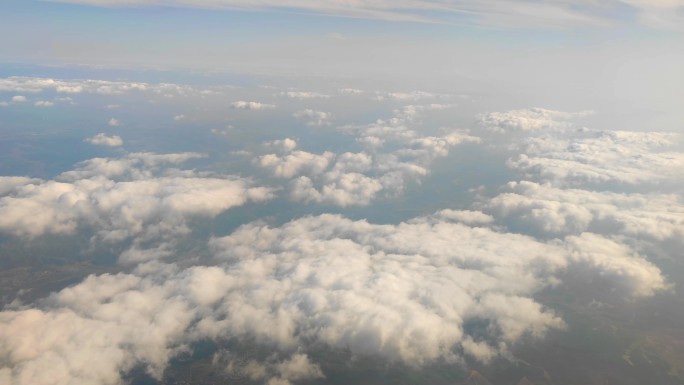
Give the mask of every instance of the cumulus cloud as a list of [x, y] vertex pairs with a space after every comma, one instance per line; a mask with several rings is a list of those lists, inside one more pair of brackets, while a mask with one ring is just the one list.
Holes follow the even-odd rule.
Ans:
[[318, 174], [324, 171], [328, 166], [330, 162], [334, 157], [333, 152], [325, 152], [319, 155], [303, 151], [294, 151], [291, 153], [283, 156], [279, 156], [275, 154], [269, 154], [259, 157], [256, 161], [259, 166], [270, 169], [273, 175], [280, 178], [290, 178], [304, 172], [308, 174]]
[[231, 107], [235, 109], [259, 110], [263, 109], [274, 108], [275, 106], [271, 104], [267, 104], [259, 102], [249, 101], [238, 101], [231, 103]]
[[677, 240], [684, 239], [684, 205], [681, 195], [656, 193], [645, 194], [629, 193], [618, 193], [606, 191], [592, 191], [577, 189], [562, 189], [549, 185], [525, 181], [508, 183], [507, 191], [487, 201], [483, 206], [500, 218], [504, 218], [520, 225], [553, 235], [560, 234], [577, 234], [589, 231], [600, 233], [622, 234], [631, 237], [640, 237], [660, 241], [671, 239]]
[[307, 121], [307, 125], [312, 126], [320, 126], [329, 125], [330, 123], [331, 114], [326, 112], [309, 109], [306, 109], [293, 113], [293, 117]]
[[574, 113], [551, 110], [540, 108], [531, 108], [529, 109], [514, 110], [505, 112], [492, 112], [480, 115], [478, 118], [478, 124], [488, 130], [499, 133], [522, 131], [536, 131], [546, 129], [558, 129], [567, 128], [571, 126], [570, 120], [578, 118], [594, 113], [590, 111], [574, 112]]
[[[449, 105], [432, 104], [419, 106], [411, 105], [394, 111], [394, 116], [389, 119], [379, 119], [375, 122], [367, 125], [351, 126], [343, 126], [339, 128], [342, 132], [354, 135], [357, 141], [365, 146], [369, 150], [377, 154], [382, 163], [377, 165], [380, 170], [412, 170], [411, 173], [418, 171], [418, 174], [426, 174], [429, 166], [438, 158], [448, 155], [450, 148], [461, 143], [475, 143], [480, 142], [480, 138], [470, 135], [467, 131], [455, 130], [440, 136], [426, 135], [411, 127], [415, 125], [418, 117], [429, 111], [438, 110], [450, 107]], [[382, 151], [384, 146], [391, 144], [398, 149], [388, 153]]]
[[672, 149], [681, 141], [681, 137], [676, 133], [656, 132], [597, 131], [589, 131], [570, 138], [554, 137], [545, 137], [526, 141], [523, 149], [524, 153], [508, 162], [509, 166], [524, 173], [528, 176], [563, 185], [577, 185], [585, 183], [619, 183], [627, 185], [637, 185], [643, 183], [679, 183], [684, 177], [684, 153]]
[[63, 94], [92, 93], [106, 95], [119, 95], [134, 91], [141, 92], [150, 92], [161, 95], [182, 95], [200, 92], [189, 86], [167, 83], [159, 83], [155, 84], [139, 82], [111, 81], [102, 80], [82, 79], [63, 80], [47, 78], [12, 76], [14, 77], [0, 78], [0, 92], [12, 92], [39, 93], [48, 90]]
[[337, 175], [328, 173], [321, 179], [322, 187], [317, 189], [311, 179], [305, 176], [302, 176], [294, 180], [291, 184], [291, 190], [290, 197], [294, 200], [299, 201], [329, 204], [344, 207], [356, 205], [364, 206], [369, 204], [375, 197], [377, 193], [383, 189], [383, 184], [377, 180], [359, 173], [350, 172]]
[[409, 101], [418, 101], [424, 99], [429, 99], [434, 98], [437, 96], [434, 94], [422, 91], [412, 91], [410, 92], [377, 92], [375, 98], [377, 101], [387, 100], [400, 101], [404, 102]]
[[297, 146], [297, 141], [291, 138], [284, 138], [286, 139], [270, 141], [263, 144], [268, 148], [270, 148], [278, 150], [282, 152], [290, 152], [294, 150]]
[[[418, 367], [439, 360], [458, 362], [466, 356], [485, 361], [503, 353], [525, 336], [542, 337], [548, 330], [565, 326], [560, 317], [534, 300], [533, 293], [558, 282], [558, 277], [571, 266], [587, 266], [626, 290], [625, 295], [649, 295], [665, 286], [659, 270], [621, 244], [593, 234], [582, 234], [563, 241], [542, 242], [526, 236], [499, 232], [486, 227], [472, 227], [459, 223], [466, 217], [481, 222], [487, 217], [471, 213], [446, 212], [394, 225], [381, 225], [330, 215], [300, 218], [275, 228], [257, 222], [242, 226], [228, 236], [210, 241], [217, 265], [181, 268], [174, 264], [146, 263], [129, 273], [97, 275], [48, 297], [37, 308], [0, 311], [0, 378], [10, 384], [117, 384], [129, 370], [141, 366], [160, 381], [170, 359], [187, 350], [194, 341], [235, 339], [266, 347], [274, 356], [238, 365], [254, 381], [284, 382], [324, 377], [323, 369], [310, 353], [321, 346], [348, 351], [352, 356], [369, 355]], [[237, 369], [232, 359], [219, 352], [214, 361], [230, 370]], [[487, 323], [486, 330], [475, 330], [469, 325]]]
[[445, 209], [436, 213], [435, 216], [446, 221], [452, 221], [461, 222], [465, 224], [473, 226], [480, 225], [486, 225], [490, 224], [494, 222], [494, 218], [492, 216], [479, 211], [465, 210], [457, 210]]
[[232, 379], [248, 379], [254, 381], [262, 381], [269, 385], [287, 385], [294, 381], [308, 380], [324, 378], [321, 368], [316, 364], [312, 362], [306, 354], [296, 353], [284, 359], [280, 360], [277, 354], [273, 354], [265, 360], [258, 360], [254, 359], [246, 360], [243, 358], [224, 350], [213, 355], [212, 364], [223, 366]]
[[342, 94], [355, 95], [364, 94], [362, 93], [366, 92], [360, 89], [352, 88], [342, 88], [337, 91]]
[[[437, 138], [434, 136], [429, 137], [420, 134], [417, 129], [420, 117], [432, 111], [443, 110], [451, 107], [453, 105], [432, 103], [434, 104], [416, 105], [407, 105], [393, 111], [393, 117], [386, 119], [379, 119], [370, 124], [364, 125], [350, 125], [338, 127], [344, 133], [355, 135], [360, 143], [369, 143], [373, 147], [381, 147], [376, 145], [391, 142], [404, 146], [418, 143], [424, 138]], [[469, 135], [467, 131], [458, 130], [454, 130], [445, 136], [450, 136], [454, 139], [459, 136], [462, 141], [468, 141], [475, 142], [480, 140], [479, 138]]]
[[[493, 217], [493, 223], [504, 224], [509, 230], [534, 235], [540, 238], [560, 237], [570, 247], [579, 247], [583, 250], [570, 252], [573, 258], [584, 261], [591, 260], [599, 253], [603, 264], [610, 266], [617, 260], [623, 261], [637, 249], [643, 252], [671, 254], [673, 249], [679, 247], [684, 231], [684, 207], [681, 194], [684, 178], [684, 154], [681, 150], [681, 135], [669, 132], [596, 131], [590, 129], [554, 130], [571, 126], [564, 121], [569, 115], [543, 110], [532, 114], [504, 113], [505, 117], [490, 114], [483, 120], [496, 130], [531, 131], [552, 128], [541, 134], [515, 139], [507, 145], [508, 150], [522, 152], [507, 161], [507, 165], [521, 174], [525, 180], [508, 183], [497, 196], [489, 198], [482, 197], [475, 206]], [[629, 290], [645, 295], [652, 295], [654, 287], [667, 287], [645, 259], [630, 259], [631, 262], [604, 275], [612, 278], [645, 275], [635, 280], [629, 279]]]
[[121, 137], [116, 135], [108, 136], [104, 133], [99, 133], [94, 136], [86, 139], [87, 142], [96, 145], [110, 147], [118, 147], [123, 145], [123, 141]]
[[66, 103], [70, 105], [76, 105], [76, 102], [75, 104], [74, 99], [68, 96], [61, 96], [63, 97], [58, 97], [54, 99], [55, 101], [62, 102]]
[[363, 174], [372, 170], [373, 166], [373, 159], [370, 155], [363, 153], [346, 153], [336, 156], [331, 153], [327, 152], [323, 154], [327, 162], [318, 162], [317, 165], [324, 166], [319, 168], [315, 172], [309, 172], [291, 181], [290, 186], [290, 198], [296, 201], [312, 202], [335, 205], [343, 207], [358, 205], [368, 205], [375, 198], [377, 193], [387, 187], [383, 185], [382, 180]]
[[25, 96], [21, 95], [16, 95], [12, 97], [11, 101], [15, 103], [22, 103], [27, 102], [28, 99]]
[[32, 183], [40, 182], [42, 180], [33, 178], [17, 176], [0, 176], [0, 195], [4, 195], [12, 191], [16, 187]]
[[112, 118], [108, 121], [108, 125], [114, 127], [119, 126], [121, 123], [118, 119]]
[[286, 155], [269, 154], [258, 157], [257, 164], [262, 167], [269, 169], [275, 177], [293, 179], [290, 184], [290, 198], [296, 201], [330, 204], [344, 207], [356, 205], [368, 205], [374, 199], [380, 191], [385, 190], [389, 194], [395, 194], [403, 189], [406, 177], [427, 174], [425, 169], [404, 164], [394, 158], [390, 160], [384, 159], [377, 161], [373, 156], [366, 153], [345, 153], [338, 155], [328, 151], [321, 154], [316, 154], [303, 151], [294, 151]]
[[48, 101], [39, 100], [34, 103], [34, 106], [43, 107], [50, 107], [54, 106], [54, 102]]
[[589, 271], [615, 283], [613, 290], [624, 290], [636, 296], [649, 296], [658, 291], [664, 290], [669, 288], [661, 272], [656, 266], [634, 252], [630, 247], [597, 234], [589, 233], [583, 233], [578, 236], [568, 236], [565, 241], [569, 247], [571, 261], [590, 266]]
[[325, 98], [330, 98], [330, 96], [325, 94], [317, 93], [319, 92], [307, 91], [287, 91], [280, 94], [288, 98], [299, 99]]
[[506, 165], [522, 174], [525, 179], [542, 181], [559, 186], [576, 186], [589, 185], [611, 190], [610, 184], [645, 188], [645, 185], [677, 186], [684, 177], [684, 153], [677, 149], [682, 145], [682, 135], [672, 132], [603, 130], [595, 130], [584, 127], [576, 127], [572, 120], [587, 115], [590, 111], [572, 113], [535, 108], [512, 111], [487, 113], [479, 117], [480, 126], [496, 135], [483, 135], [490, 144], [499, 142], [504, 138], [506, 148], [519, 154], [508, 160]]
[[54, 180], [25, 180], [23, 184], [17, 183], [0, 198], [0, 232], [17, 236], [32, 238], [47, 234], [72, 235], [85, 227], [94, 233], [94, 240], [110, 243], [128, 242], [130, 250], [122, 255], [122, 260], [127, 262], [169, 255], [172, 251], [171, 245], [181, 236], [190, 231], [186, 224], [188, 219], [200, 217], [211, 218], [230, 208], [252, 201], [263, 201], [272, 198], [272, 190], [262, 187], [253, 187], [250, 181], [235, 177], [201, 175], [195, 172], [169, 169], [168, 165], [181, 163], [203, 155], [192, 153], [167, 154], [133, 153], [118, 159], [96, 158], [80, 163], [76, 169], [62, 174]]
[[[368, 205], [381, 193], [393, 197], [401, 194], [408, 183], [419, 180], [430, 173], [429, 167], [437, 158], [447, 156], [451, 147], [466, 142], [478, 142], [480, 139], [462, 131], [454, 131], [441, 136], [426, 136], [409, 127], [421, 114], [450, 107], [451, 105], [431, 104], [429, 105], [410, 105], [394, 111], [394, 117], [386, 120], [379, 120], [369, 125], [340, 127], [341, 132], [356, 136], [356, 140], [365, 146], [367, 151], [337, 154], [327, 151], [321, 154], [316, 154], [300, 150], [282, 154], [288, 150], [280, 149], [281, 154], [268, 154], [260, 156], [255, 162], [259, 166], [270, 170], [273, 175], [280, 178], [295, 178], [289, 184], [291, 200], [328, 204], [344, 207], [356, 205]], [[298, 116], [307, 116], [322, 117], [315, 111], [305, 110]], [[388, 152], [382, 151], [386, 143], [391, 143], [396, 149]]]

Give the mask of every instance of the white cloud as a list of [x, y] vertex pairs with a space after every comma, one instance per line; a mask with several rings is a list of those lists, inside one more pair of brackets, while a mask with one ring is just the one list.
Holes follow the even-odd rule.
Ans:
[[342, 94], [357, 95], [362, 94], [366, 91], [360, 90], [362, 89], [350, 88], [342, 88], [337, 91]]
[[431, 103], [432, 104], [414, 105], [406, 105], [401, 108], [394, 111], [395, 115], [406, 120], [412, 120], [420, 116], [425, 112], [429, 111], [442, 110], [450, 108], [455, 106], [453, 104], [449, 104]]
[[289, 385], [292, 381], [296, 381], [316, 379], [325, 377], [318, 365], [312, 362], [306, 354], [296, 353], [282, 360], [278, 359], [278, 355], [272, 355], [264, 360], [246, 359], [235, 354], [225, 350], [221, 350], [213, 355], [212, 364], [222, 366], [232, 379], [240, 379], [245, 378], [254, 381], [258, 381], [270, 385]]
[[121, 123], [120, 121], [114, 118], [112, 118], [108, 121], [108, 125], [111, 126], [115, 127], [120, 125]]
[[[40, 308], [0, 311], [0, 355], [4, 357], [0, 377], [15, 385], [71, 384], [117, 384], [121, 375], [140, 365], [159, 381], [170, 359], [185, 351], [190, 343], [207, 340], [247, 340], [274, 353], [272, 358], [246, 361], [239, 369], [254, 381], [280, 382], [319, 378], [325, 375], [310, 351], [323, 346], [418, 366], [441, 360], [458, 363], [465, 355], [484, 361], [504, 353], [523, 337], [542, 337], [548, 330], [565, 326], [560, 317], [534, 300], [533, 295], [545, 287], [558, 284], [558, 277], [571, 266], [584, 266], [621, 288], [625, 295], [649, 295], [665, 286], [659, 270], [622, 245], [590, 233], [571, 237], [565, 242], [542, 243], [527, 236], [503, 233], [484, 227], [472, 227], [440, 219], [445, 213], [394, 225], [381, 225], [330, 215], [301, 218], [275, 228], [257, 222], [242, 226], [230, 235], [210, 242], [218, 266], [194, 266], [183, 269], [172, 264], [147, 263], [128, 273], [95, 275], [44, 300]], [[231, 356], [217, 356], [214, 361], [236, 370]], [[488, 323], [488, 329], [474, 332], [466, 326], [475, 322]]]
[[189, 86], [166, 83], [150, 84], [151, 83], [83, 79], [61, 80], [46, 78], [12, 76], [14, 77], [0, 78], [0, 92], [40, 93], [49, 90], [65, 94], [92, 93], [107, 95], [119, 95], [134, 91], [141, 92], [150, 92], [161, 95], [182, 95], [200, 92]]
[[27, 102], [27, 98], [25, 96], [21, 95], [16, 95], [11, 98], [12, 102], [17, 103], [22, 103]]
[[312, 364], [306, 354], [294, 354], [290, 359], [277, 364], [276, 370], [283, 379], [296, 381], [299, 380], [320, 378], [324, 377], [318, 365]]
[[633, 238], [638, 237], [661, 241], [669, 239], [676, 240], [684, 240], [684, 204], [680, 195], [656, 193], [644, 194], [591, 191], [576, 189], [562, 189], [545, 184], [523, 181], [509, 183], [505, 192], [487, 201], [483, 206], [498, 217], [509, 220], [520, 225], [553, 235], [562, 234], [578, 234], [589, 231], [605, 234], [620, 234]]
[[330, 96], [328, 95], [310, 91], [287, 91], [289, 92], [284, 92], [280, 94], [289, 98], [300, 99], [325, 98], [329, 98]]
[[604, 275], [604, 279], [612, 279], [617, 285], [613, 289], [625, 290], [637, 296], [651, 296], [657, 291], [668, 289], [668, 287], [662, 274], [656, 266], [639, 256], [635, 252], [625, 245], [598, 235], [590, 233], [583, 233], [578, 236], [570, 236], [565, 239], [570, 251], [570, 260], [577, 263], [586, 264], [596, 269], [595, 274]]
[[111, 147], [118, 147], [123, 145], [123, 141], [121, 137], [116, 135], [108, 136], [104, 133], [99, 133], [94, 136], [86, 139], [87, 142], [95, 145]]
[[[80, 93], [84, 91], [84, 87], [81, 85], [77, 84], [71, 85], [73, 84], [60, 84], [55, 87], [55, 89], [58, 93], [62, 93], [75, 94]], [[111, 93], [118, 93], [116, 92], [108, 92]]]
[[658, 132], [591, 131], [587, 133], [580, 133], [568, 139], [552, 137], [534, 138], [525, 142], [524, 154], [508, 161], [509, 166], [524, 173], [528, 176], [560, 185], [570, 185], [610, 183], [619, 183], [629, 185], [636, 185], [644, 183], [656, 183], [661, 184], [680, 183], [684, 178], [684, 153], [671, 150], [681, 139], [678, 134]]
[[50, 107], [54, 106], [54, 103], [50, 101], [46, 101], [40, 100], [41, 101], [36, 101], [34, 104], [34, 106], [45, 107]]
[[545, 109], [541, 108], [531, 108], [529, 109], [514, 110], [505, 112], [492, 112], [480, 115], [478, 123], [483, 127], [488, 130], [499, 133], [503, 133], [513, 131], [535, 131], [549, 129], [559, 129], [571, 127], [570, 120], [586, 116], [593, 113], [590, 111], [585, 111], [572, 113]]
[[17, 187], [25, 185], [32, 183], [36, 183], [41, 181], [40, 179], [36, 179], [27, 177], [15, 176], [0, 176], [0, 195], [4, 195], [9, 193]]
[[362, 174], [373, 169], [373, 159], [370, 155], [363, 153], [345, 153], [337, 156], [331, 152], [325, 152], [319, 155], [303, 151], [293, 151], [284, 155], [268, 154], [258, 158], [257, 164], [262, 167], [270, 169], [273, 175], [280, 178], [298, 177], [290, 182], [290, 198], [296, 201], [312, 202], [336, 205], [343, 207], [355, 205], [368, 205], [375, 197], [377, 193], [386, 188], [381, 180]]
[[436, 213], [435, 216], [441, 220], [448, 221], [454, 221], [473, 226], [480, 225], [488, 225], [494, 222], [494, 217], [479, 211], [463, 210], [457, 210], [445, 209]]
[[335, 205], [340, 207], [355, 206], [353, 205], [365, 206], [369, 204], [375, 197], [377, 193], [383, 189], [383, 184], [377, 180], [356, 172], [349, 172], [340, 174], [326, 173], [321, 180], [322, 185], [319, 189], [315, 188], [313, 183], [309, 177], [302, 176], [294, 180], [291, 185], [290, 197], [296, 201], [312, 202]]
[[187, 118], [186, 115], [182, 114], [178, 114], [180, 115], [176, 115], [173, 117], [174, 121], [181, 121], [186, 119]]
[[[407, 127], [422, 114], [431, 111], [447, 108], [451, 105], [432, 104], [416, 106], [412, 105], [394, 111], [394, 117], [387, 120], [381, 120], [369, 125], [340, 127], [341, 132], [355, 135], [358, 142], [364, 144], [368, 151], [355, 153], [348, 152], [337, 155], [327, 151], [321, 155], [302, 151], [283, 154], [267, 154], [260, 157], [255, 163], [264, 168], [270, 169], [274, 176], [282, 178], [297, 178], [289, 184], [291, 200], [329, 204], [345, 207], [355, 205], [367, 206], [382, 192], [385, 196], [394, 197], [400, 195], [409, 181], [415, 181], [429, 174], [429, 167], [437, 158], [447, 156], [451, 147], [466, 142], [480, 142], [479, 138], [471, 136], [466, 132], [452, 132], [442, 136], [422, 136], [414, 130]], [[322, 117], [316, 111], [305, 110], [295, 116], [307, 116]], [[398, 148], [388, 153], [382, 153], [383, 147], [387, 142]]]
[[279, 156], [275, 154], [268, 154], [259, 157], [256, 161], [259, 166], [269, 169], [275, 177], [282, 178], [289, 178], [304, 173], [316, 175], [323, 172], [334, 158], [333, 152], [325, 152], [320, 155], [302, 151], [294, 151], [289, 154], [283, 156]]
[[330, 123], [331, 114], [326, 112], [309, 109], [306, 109], [293, 113], [293, 117], [307, 121], [307, 125], [314, 126], [320, 126], [329, 125]]
[[267, 104], [259, 102], [249, 101], [238, 101], [231, 103], [231, 107], [237, 109], [258, 110], [270, 108], [274, 108], [275, 106], [271, 104]]
[[280, 140], [276, 140], [264, 143], [265, 146], [269, 148], [275, 149], [279, 151], [287, 153], [292, 151], [298, 146], [297, 141], [291, 138], [287, 138]]
[[431, 99], [437, 96], [434, 94], [422, 91], [412, 91], [410, 92], [377, 92], [375, 98], [375, 99], [380, 101], [388, 99], [395, 101], [418, 101], [424, 99]]
[[82, 228], [88, 228], [95, 233], [94, 240], [115, 244], [122, 242], [130, 244], [130, 250], [122, 255], [124, 261], [129, 262], [136, 258], [145, 258], [169, 254], [170, 246], [190, 231], [186, 225], [187, 219], [199, 217], [211, 218], [233, 207], [242, 205], [250, 201], [258, 202], [270, 199], [273, 193], [269, 188], [253, 187], [251, 181], [231, 177], [202, 175], [192, 171], [181, 171], [167, 168], [168, 164], [178, 164], [202, 155], [191, 153], [167, 154], [134, 153], [118, 159], [95, 158], [81, 163], [76, 169], [62, 174], [54, 180], [26, 180], [21, 184], [16, 183], [0, 200], [0, 232], [22, 237], [32, 238], [47, 234], [73, 235]]
[[385, 140], [379, 137], [371, 135], [363, 136], [355, 139], [365, 148], [372, 150], [377, 150], [385, 144]]
[[63, 97], [59, 97], [55, 98], [55, 101], [63, 102], [67, 103], [71, 105], [75, 105], [74, 99], [68, 96], [61, 96]]

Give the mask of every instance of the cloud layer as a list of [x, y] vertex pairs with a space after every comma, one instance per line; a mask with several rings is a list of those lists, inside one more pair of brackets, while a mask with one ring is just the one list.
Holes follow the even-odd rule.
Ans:
[[525, 144], [524, 153], [508, 162], [509, 166], [530, 176], [558, 184], [568, 185], [614, 183], [626, 185], [636, 185], [644, 183], [655, 184], [678, 182], [684, 179], [684, 154], [674, 149], [681, 137], [675, 133], [659, 132], [593, 131], [589, 131], [585, 134], [580, 133], [569, 138], [555, 137], [530, 138]]
[[[62, 94], [70, 94], [91, 93], [105, 95], [121, 95], [130, 92], [151, 92], [159, 94], [186, 94], [194, 91], [193, 87], [168, 83], [159, 83], [155, 84], [140, 82], [113, 81], [84, 79], [62, 80], [49, 78], [13, 76], [12, 77], [0, 78], [0, 92], [13, 92], [36, 93], [47, 91], [52, 91]], [[21, 96], [26, 101], [25, 97]]]
[[[337, 153], [328, 151], [318, 154], [295, 149], [296, 141], [289, 138], [284, 140], [292, 145], [279, 153], [271, 153], [260, 156], [254, 163], [270, 171], [274, 177], [289, 179], [290, 198], [297, 201], [320, 203], [344, 207], [368, 205], [381, 194], [391, 197], [399, 196], [410, 182], [417, 182], [430, 173], [430, 167], [438, 158], [447, 156], [451, 148], [463, 143], [478, 143], [480, 139], [462, 130], [455, 130], [439, 136], [427, 135], [418, 129], [417, 120], [430, 111], [449, 108], [449, 105], [431, 104], [427, 105], [409, 105], [394, 111], [393, 117], [386, 120], [380, 119], [368, 125], [353, 125], [337, 127], [339, 132], [353, 136], [365, 151]], [[313, 125], [321, 125], [323, 116], [312, 110], [306, 110], [294, 116], [320, 119]]]
[[224, 211], [251, 201], [263, 201], [272, 198], [272, 190], [261, 187], [252, 187], [250, 181], [233, 177], [200, 175], [192, 171], [179, 170], [167, 167], [204, 155], [193, 153], [161, 154], [143, 153], [133, 153], [119, 159], [97, 158], [82, 162], [76, 169], [62, 174], [54, 180], [16, 179], [5, 180], [7, 186], [0, 200], [0, 232], [21, 237], [33, 238], [47, 234], [74, 235], [80, 230], [93, 231], [97, 240], [112, 243], [132, 241], [130, 248], [122, 254], [121, 260], [127, 262], [166, 256], [173, 253], [175, 238], [190, 231], [186, 224], [187, 219], [195, 217], [214, 217]]
[[[279, 380], [319, 377], [325, 375], [306, 352], [322, 344], [334, 348], [347, 349], [354, 355], [377, 355], [385, 359], [417, 366], [438, 360], [459, 361], [466, 355], [484, 361], [501, 354], [525, 335], [540, 337], [550, 328], [563, 328], [563, 320], [533, 299], [534, 292], [558, 282], [556, 275], [573, 265], [586, 266], [623, 286], [625, 295], [649, 295], [666, 285], [658, 269], [622, 245], [596, 235], [573, 236], [562, 242], [543, 243], [526, 236], [503, 233], [484, 227], [471, 227], [445, 218], [485, 218], [472, 214], [451, 211], [394, 225], [378, 225], [331, 215], [300, 218], [277, 228], [258, 223], [244, 225], [230, 235], [210, 242], [218, 266], [198, 266], [182, 269], [174, 265], [146, 264], [127, 274], [93, 276], [46, 299], [40, 309], [12, 310], [0, 312], [0, 355], [3, 363], [0, 379], [11, 384], [118, 384], [122, 373], [142, 364], [153, 377], [160, 378], [170, 358], [186, 350], [194, 340], [248, 340], [282, 353], [283, 359], [268, 368], [257, 362], [252, 367], [255, 379], [266, 377]], [[485, 330], [473, 329], [473, 324], [489, 324]]]
[[668, 239], [679, 240], [684, 239], [684, 203], [680, 194], [631, 194], [602, 191], [592, 191], [577, 189], [561, 189], [545, 184], [523, 181], [509, 183], [508, 188], [510, 192], [503, 193], [486, 202], [486, 208], [498, 217], [514, 220], [521, 226], [552, 234], [575, 234], [591, 230], [600, 233], [618, 233], [633, 237], [644, 237], [661, 241]]
[[[326, 366], [315, 353], [321, 349], [346, 352], [354, 359], [366, 356], [411, 366], [476, 359], [483, 363], [511, 353], [511, 347], [565, 326], [564, 316], [540, 301], [544, 289], [591, 283], [608, 289], [609, 297], [635, 301], [663, 292], [672, 286], [645, 245], [680, 245], [684, 235], [684, 204], [681, 193], [684, 165], [680, 136], [672, 133], [595, 130], [577, 125], [576, 121], [590, 113], [531, 108], [481, 114], [470, 130], [434, 125], [432, 119], [456, 111], [458, 104], [402, 104], [426, 99], [449, 100], [447, 96], [423, 92], [366, 93], [387, 102], [364, 101], [395, 109], [382, 118], [337, 126], [344, 117], [329, 95], [311, 91], [288, 91], [271, 95], [306, 100], [318, 109], [301, 109], [303, 102], [283, 99], [281, 117], [301, 119], [309, 125], [296, 124], [296, 141], [279, 129], [258, 131], [235, 116], [249, 115], [234, 109], [257, 110], [274, 106], [231, 98], [218, 101], [221, 109], [234, 108], [217, 119], [225, 129], [206, 130], [229, 140], [253, 140], [225, 156], [252, 156], [252, 162], [240, 160], [244, 170], [259, 171], [249, 178], [179, 167], [207, 156], [193, 152], [160, 154], [144, 152], [86, 160], [54, 178], [0, 177], [0, 235], [30, 242], [46, 235], [88, 237], [93, 245], [104, 245], [123, 262], [122, 274], [94, 276], [28, 306], [13, 305], [0, 312], [0, 383], [14, 384], [120, 384], [127, 373], [140, 367], [159, 380], [172, 358], [191, 352], [196, 342], [217, 342], [213, 365], [255, 381], [275, 385], [325, 377]], [[435, 171], [435, 164], [460, 148], [475, 154], [460, 170], [472, 168], [475, 181], [491, 181], [487, 161], [509, 158], [496, 166], [506, 179], [492, 188], [473, 184], [469, 198], [445, 198], [446, 205], [434, 214], [387, 225], [328, 214], [313, 216], [276, 212], [276, 205], [259, 208], [264, 221], [246, 223], [240, 214], [231, 219], [231, 234], [203, 225], [234, 207], [271, 200], [279, 191], [296, 202], [344, 207], [369, 205], [380, 199], [397, 197]], [[139, 83], [10, 78], [0, 81], [7, 92], [118, 93], [176, 89], [172, 86]], [[96, 145], [121, 146], [122, 138], [101, 133], [85, 140]], [[166, 113], [188, 123], [187, 129], [209, 113], [189, 109], [188, 116]], [[241, 359], [237, 356], [244, 345], [270, 352]], [[233, 166], [234, 158], [222, 158], [212, 169]], [[187, 240], [197, 254], [186, 257], [181, 251]], [[453, 179], [463, 176], [451, 170], [441, 174]], [[440, 185], [451, 194], [452, 180]], [[284, 214], [289, 222], [274, 224]], [[327, 134], [329, 142], [315, 140]], [[283, 189], [262, 186], [281, 184]]]

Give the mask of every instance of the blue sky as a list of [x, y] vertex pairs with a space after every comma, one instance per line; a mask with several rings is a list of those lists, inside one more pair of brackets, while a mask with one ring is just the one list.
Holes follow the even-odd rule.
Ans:
[[[134, 69], [142, 68], [207, 70], [238, 73], [298, 76], [304, 74], [362, 79], [415, 80], [423, 86], [459, 86], [484, 90], [488, 87], [517, 88], [534, 88], [535, 93], [551, 96], [558, 93], [558, 87], [570, 89], [565, 94], [581, 99], [577, 85], [586, 85], [584, 94], [598, 94], [609, 97], [627, 87], [627, 95], [637, 95], [668, 87], [683, 76], [676, 70], [684, 63], [683, 34], [673, 29], [682, 5], [677, 1], [643, 2], [635, 0], [606, 2], [599, 6], [583, 1], [541, 2], [489, 0], [470, 4], [458, 0], [441, 2], [417, 1], [413, 11], [396, 8], [409, 2], [375, 2], [378, 8], [385, 7], [380, 15], [363, 3], [340, 7], [337, 2], [279, 2], [284, 7], [255, 7], [232, 0], [215, 1], [213, 5], [242, 4], [242, 8], [208, 7], [206, 1], [184, 1], [182, 6], [161, 6], [159, 1], [131, 0], [129, 6], [114, 6], [123, 2], [91, 0], [60, 2], [8, 0], [0, 4], [0, 33], [7, 37], [0, 42], [0, 62], [48, 65], [80, 65]], [[424, 10], [438, 4], [449, 4], [458, 11]], [[624, 67], [627, 71], [623, 78], [611, 80], [601, 72], [618, 73]], [[418, 20], [404, 21], [406, 14]]]
[[[681, 36], [661, 19], [638, 21], [654, 12], [648, 8], [631, 6], [617, 1], [606, 7], [582, 7], [583, 2], [560, 2], [561, 6], [554, 6], [555, 2], [488, 1], [469, 6], [461, 1], [443, 2], [451, 4], [459, 11], [424, 10], [440, 2], [415, 2], [417, 10], [395, 9], [406, 2], [379, 4], [387, 9], [379, 16], [363, 4], [340, 8], [335, 1], [319, 2], [280, 2], [294, 6], [281, 8], [244, 6], [240, 8], [206, 6], [241, 3], [230, 0], [212, 2], [187, 1], [181, 6], [160, 6], [159, 2], [144, 0], [125, 2], [86, 0], [59, 2], [8, 0], [0, 4], [1, 18], [0, 33], [11, 38], [4, 39], [0, 58], [6, 62], [30, 62], [137, 66], [180, 67], [238, 70], [278, 70], [262, 62], [280, 59], [292, 65], [305, 65], [306, 56], [296, 56], [309, 50], [318, 50], [323, 55], [329, 55], [318, 44], [336, 45], [334, 39], [368, 40], [368, 50], [387, 44], [409, 55], [412, 44], [441, 44], [443, 49], [465, 48], [472, 44], [484, 44], [492, 48], [514, 46], [520, 49], [543, 49], [550, 46], [590, 47], [597, 44], [639, 44], [654, 39], [682, 43]], [[243, 61], [232, 56], [232, 52], [244, 54], [245, 50], [274, 50], [273, 55], [255, 55]], [[274, 45], [288, 47], [290, 53], [275, 50]], [[343, 59], [346, 47], [342, 44], [338, 49], [343, 54], [335, 59]], [[132, 3], [127, 6], [116, 6], [122, 3]], [[672, 7], [671, 14], [676, 14], [677, 9]], [[407, 14], [412, 20], [402, 20]]]

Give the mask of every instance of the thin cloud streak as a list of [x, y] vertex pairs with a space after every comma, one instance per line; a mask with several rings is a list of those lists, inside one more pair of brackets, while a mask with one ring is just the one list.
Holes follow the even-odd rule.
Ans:
[[586, 0], [546, 1], [540, 2], [524, 0], [511, 1], [491, 0], [472, 2], [461, 0], [414, 0], [359, 2], [336, 0], [315, 1], [311, 0], [290, 0], [282, 1], [266, 0], [257, 2], [241, 0], [175, 0], [163, 2], [158, 0], [130, 0], [122, 2], [115, 0], [49, 0], [55, 2], [111, 7], [166, 6], [206, 8], [219, 8], [258, 11], [300, 11], [332, 16], [383, 20], [399, 22], [436, 23], [467, 23], [483, 26], [525, 28], [545, 28], [604, 27], [619, 24], [619, 19], [614, 16], [607, 16], [610, 12], [614, 15], [624, 12], [634, 13], [638, 22], [652, 28], [670, 30], [682, 30], [680, 17], [677, 13], [684, 5], [681, 0], [654, 2], [639, 0], [616, 0], [600, 3]]

